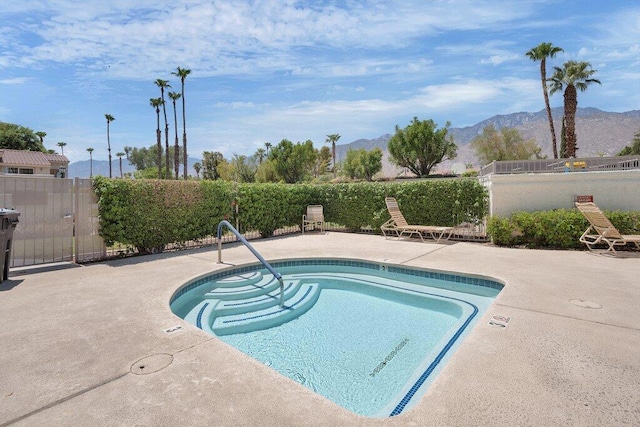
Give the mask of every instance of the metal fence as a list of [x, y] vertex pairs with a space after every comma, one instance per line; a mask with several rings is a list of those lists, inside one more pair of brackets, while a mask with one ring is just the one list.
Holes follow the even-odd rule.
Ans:
[[493, 174], [510, 174], [533, 173], [556, 173], [582, 171], [600, 171], [623, 170], [631, 170], [640, 169], [640, 156], [634, 156], [600, 157], [583, 158], [561, 159], [520, 160], [514, 161], [495, 161], [481, 168], [479, 175], [483, 176]]

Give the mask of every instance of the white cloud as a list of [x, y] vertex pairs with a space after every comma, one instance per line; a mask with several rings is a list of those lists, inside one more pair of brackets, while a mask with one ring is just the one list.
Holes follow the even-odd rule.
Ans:
[[9, 85], [22, 85], [26, 83], [32, 79], [28, 77], [16, 77], [14, 78], [2, 79], [0, 80], [0, 84]]

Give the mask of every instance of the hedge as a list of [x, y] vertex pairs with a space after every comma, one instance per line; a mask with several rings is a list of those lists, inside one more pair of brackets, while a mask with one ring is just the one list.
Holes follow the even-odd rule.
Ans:
[[[585, 245], [578, 241], [580, 237], [589, 226], [588, 220], [576, 209], [560, 209], [551, 211], [529, 212], [516, 212], [508, 217], [492, 217], [488, 219], [487, 231], [494, 244], [502, 246], [522, 246], [530, 248], [571, 249], [584, 249]], [[640, 212], [604, 211], [605, 214], [616, 228], [623, 234], [640, 234]]]
[[464, 222], [478, 221], [486, 216], [488, 195], [485, 188], [475, 179], [450, 179], [384, 183], [322, 184], [236, 184], [225, 181], [126, 180], [94, 177], [93, 186], [98, 199], [100, 222], [100, 234], [108, 245], [119, 243], [133, 246], [141, 253], [152, 253], [162, 251], [165, 245], [200, 239], [216, 234], [219, 221], [227, 219], [234, 224], [237, 219], [241, 232], [258, 231], [264, 238], [280, 228], [299, 224], [308, 204], [323, 204], [326, 221], [342, 225], [352, 232], [371, 227], [377, 233], [381, 224], [390, 219], [383, 199], [387, 196], [395, 196], [402, 211], [409, 223], [452, 226]]

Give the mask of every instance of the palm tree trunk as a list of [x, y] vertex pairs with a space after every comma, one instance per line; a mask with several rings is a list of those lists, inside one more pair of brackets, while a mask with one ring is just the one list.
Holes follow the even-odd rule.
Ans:
[[550, 106], [548, 92], [546, 82], [546, 60], [543, 58], [541, 62], [541, 78], [544, 98], [550, 129], [552, 141], [552, 150], [554, 159], [558, 159], [557, 143], [552, 114]]
[[182, 101], [183, 129], [183, 174], [185, 181], [188, 177], [188, 164], [187, 145], [186, 122], [185, 104], [184, 85], [184, 78], [182, 78], [181, 83], [182, 83], [181, 94]]
[[112, 178], [112, 163], [111, 151], [110, 142], [110, 123], [108, 119], [107, 120], [107, 131], [108, 145], [108, 149], [109, 169], [109, 177]]
[[123, 178], [122, 161], [122, 157], [119, 157], [119, 166], [121, 180]]
[[175, 179], [178, 180], [179, 176], [179, 153], [180, 151], [177, 124], [177, 116], [175, 100], [173, 101], [174, 117], [175, 134], [174, 151], [174, 163]]
[[156, 131], [157, 139], [157, 153], [158, 175], [158, 179], [162, 179], [162, 153], [161, 132], [159, 127], [160, 125], [160, 121], [159, 108], [156, 110], [157, 114], [157, 127]]
[[334, 140], [332, 140], [332, 151], [333, 169], [333, 173], [335, 179], [337, 175], [336, 162], [336, 141]]
[[567, 85], [564, 94], [564, 102], [566, 126], [566, 133], [567, 157], [576, 157], [577, 145], [575, 130], [575, 118], [577, 107], [577, 91], [575, 85]]

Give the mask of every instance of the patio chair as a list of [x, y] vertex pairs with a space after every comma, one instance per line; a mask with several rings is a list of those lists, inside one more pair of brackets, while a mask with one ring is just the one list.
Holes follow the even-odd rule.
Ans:
[[311, 227], [311, 229], [315, 229], [315, 227], [319, 225], [322, 233], [324, 230], [324, 224], [323, 205], [308, 205], [307, 208], [306, 214], [302, 216], [302, 234], [304, 234], [306, 228], [308, 232], [307, 227]]
[[410, 236], [417, 233], [424, 242], [424, 235], [428, 235], [438, 243], [442, 238], [449, 239], [455, 227], [419, 225], [412, 225], [408, 224], [401, 211], [395, 198], [388, 197], [384, 199], [391, 218], [381, 226], [381, 230], [386, 239], [388, 233], [395, 233], [398, 238], [406, 235]]
[[624, 246], [628, 243], [634, 243], [636, 247], [640, 249], [640, 235], [622, 235], [602, 212], [598, 206], [592, 202], [581, 203], [577, 202], [575, 204], [578, 209], [586, 218], [589, 222], [589, 226], [579, 239], [579, 241], [586, 244], [589, 250], [593, 250], [593, 246], [600, 243], [608, 244], [608, 251], [616, 253], [615, 246]]

